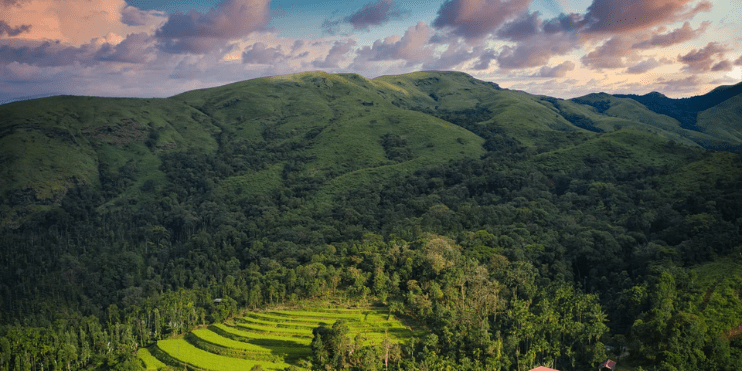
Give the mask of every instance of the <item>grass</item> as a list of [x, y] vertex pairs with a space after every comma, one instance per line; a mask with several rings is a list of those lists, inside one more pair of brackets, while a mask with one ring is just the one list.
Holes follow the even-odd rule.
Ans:
[[255, 361], [217, 355], [200, 349], [183, 339], [171, 339], [157, 341], [157, 346], [160, 350], [179, 362], [203, 369], [215, 371], [226, 371], [249, 370], [256, 365], [259, 365], [266, 370], [282, 370], [290, 366], [284, 362]]
[[364, 345], [375, 345], [381, 343], [386, 336], [392, 343], [400, 343], [409, 339], [414, 335], [419, 336], [423, 333], [414, 333], [397, 319], [388, 315], [388, 310], [381, 308], [360, 308], [350, 309], [329, 307], [251, 312], [236, 320], [195, 330], [182, 338], [159, 341], [152, 352], [157, 358], [152, 357], [146, 349], [140, 352], [140, 357], [150, 370], [168, 365], [178, 367], [184, 364], [203, 369], [217, 371], [239, 369], [243, 367], [249, 368], [257, 364], [268, 370], [282, 369], [291, 364], [299, 366], [302, 360], [308, 360], [311, 355], [310, 344], [312, 340], [312, 329], [321, 326], [331, 327], [336, 320], [345, 320], [349, 330], [349, 338], [354, 339], [359, 335]]
[[559, 169], [567, 173], [585, 167], [587, 162], [599, 163], [603, 166], [609, 166], [619, 171], [624, 171], [643, 166], [653, 166], [658, 167], [669, 166], [674, 168], [682, 164], [688, 163], [701, 159], [701, 150], [679, 145], [640, 130], [626, 129], [618, 131], [606, 133], [571, 148], [560, 149], [535, 156], [534, 163], [540, 166], [552, 169]]
[[137, 356], [144, 364], [145, 370], [158, 370], [167, 366], [166, 364], [162, 362], [151, 354], [148, 348], [140, 348], [137, 352]]

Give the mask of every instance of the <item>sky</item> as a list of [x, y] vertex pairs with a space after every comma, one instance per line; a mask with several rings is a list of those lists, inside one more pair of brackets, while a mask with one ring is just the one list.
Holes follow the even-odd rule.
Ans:
[[742, 82], [742, 0], [440, 0], [436, 1], [368, 0], [299, 1], [291, 0], [0, 0], [0, 101], [61, 94], [131, 97], [166, 97], [193, 89], [217, 86], [253, 78], [317, 70], [341, 73], [356, 73], [368, 78], [424, 70], [460, 71], [506, 88], [570, 99], [593, 92], [646, 94], [655, 90], [673, 98], [702, 94], [718, 86]]

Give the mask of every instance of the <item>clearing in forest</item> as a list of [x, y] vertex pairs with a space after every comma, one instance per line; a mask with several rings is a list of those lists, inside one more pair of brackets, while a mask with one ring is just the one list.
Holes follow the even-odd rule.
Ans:
[[302, 367], [311, 357], [312, 330], [319, 326], [331, 327], [337, 320], [345, 320], [349, 330], [349, 337], [353, 339], [360, 335], [366, 345], [379, 344], [386, 338], [393, 343], [402, 343], [416, 334], [391, 314], [387, 308], [373, 307], [344, 309], [327, 307], [289, 310], [271, 310], [259, 312], [249, 312], [239, 317], [217, 324], [195, 330], [181, 338], [161, 340], [148, 349], [140, 349], [139, 356], [148, 370], [159, 369], [168, 366], [180, 368], [184, 366], [213, 371], [248, 370], [259, 364], [264, 370], [283, 370], [291, 366]]

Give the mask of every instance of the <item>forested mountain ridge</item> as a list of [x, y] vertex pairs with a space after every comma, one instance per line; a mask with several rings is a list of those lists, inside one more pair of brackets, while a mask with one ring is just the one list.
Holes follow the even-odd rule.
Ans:
[[[569, 101], [506, 90], [460, 73], [424, 72], [368, 80], [356, 75], [309, 73], [252, 80], [160, 99], [57, 97], [0, 105], [1, 211], [0, 265], [0, 369], [137, 368], [134, 349], [252, 308], [310, 300], [381, 301], [428, 325], [431, 335], [405, 347], [392, 369], [518, 370], [544, 364], [565, 370], [590, 368], [629, 349], [621, 362], [656, 370], [725, 370], [742, 354], [737, 328], [742, 324], [740, 253], [742, 249], [742, 160], [738, 154], [705, 149], [708, 143], [735, 145], [734, 124], [702, 132], [684, 128], [673, 118], [653, 112], [634, 100], [595, 94]], [[734, 112], [738, 95], [700, 113], [710, 120], [713, 112]], [[312, 360], [317, 368], [335, 367], [322, 357]], [[363, 369], [382, 369], [378, 358]], [[606, 354], [605, 343], [618, 352]]]

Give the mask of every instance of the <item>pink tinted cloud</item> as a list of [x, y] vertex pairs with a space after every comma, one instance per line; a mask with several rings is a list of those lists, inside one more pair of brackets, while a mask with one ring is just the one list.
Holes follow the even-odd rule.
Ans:
[[312, 64], [314, 67], [321, 68], [339, 68], [339, 63], [347, 59], [347, 53], [349, 53], [356, 44], [356, 41], [349, 39], [344, 42], [340, 41], [336, 41], [333, 46], [330, 50], [325, 58], [321, 60], [319, 59], [313, 61]]
[[425, 62], [422, 67], [423, 70], [447, 70], [455, 67], [463, 63], [476, 58], [480, 56], [483, 51], [483, 47], [475, 47], [470, 49], [465, 45], [451, 43], [443, 53], [436, 57], [426, 61]]
[[730, 49], [716, 42], [709, 42], [703, 49], [695, 49], [684, 55], [678, 55], [678, 61], [686, 65], [685, 69], [698, 72], [705, 72], [710, 71], [716, 68], [717, 71], [727, 65], [720, 65], [721, 62], [717, 62], [717, 59], [721, 59], [726, 52], [730, 51]]
[[665, 34], [656, 34], [647, 40], [634, 44], [632, 48], [644, 49], [660, 47], [665, 47], [691, 40], [701, 35], [710, 26], [711, 22], [704, 21], [698, 29], [692, 29], [689, 22], [685, 22], [682, 27]]
[[270, 0], [224, 0], [214, 8], [204, 14], [194, 11], [187, 14], [178, 13], [170, 15], [167, 21], [156, 33], [157, 38], [161, 40], [161, 46], [163, 50], [174, 53], [187, 53], [202, 54], [222, 47], [230, 40], [245, 36], [255, 31], [264, 29], [268, 22], [270, 13], [269, 6]]
[[628, 68], [627, 68], [626, 72], [630, 74], [639, 74], [647, 72], [661, 65], [662, 64], [652, 57], [648, 59], [643, 61]]
[[742, 56], [741, 56], [736, 60], [735, 60], [734, 64], [737, 66], [742, 66]]
[[733, 63], [727, 60], [722, 60], [711, 67], [711, 71], [713, 72], [726, 71], [731, 71], [733, 68]]
[[432, 25], [437, 29], [450, 28], [454, 34], [470, 39], [480, 39], [494, 31], [505, 22], [526, 11], [532, 0], [447, 0], [441, 7]]
[[365, 5], [359, 10], [346, 18], [345, 21], [349, 23], [357, 30], [367, 30], [371, 26], [378, 26], [384, 24], [392, 18], [401, 15], [402, 13], [397, 4], [392, 0], [379, 0], [375, 2], [370, 2]]
[[533, 75], [533, 77], [542, 77], [551, 78], [562, 77], [566, 76], [567, 72], [571, 71], [575, 69], [575, 64], [570, 61], [566, 61], [554, 67], [545, 66], [541, 67], [541, 68], [537, 74]]
[[578, 48], [579, 48], [579, 42], [569, 35], [558, 33], [553, 34], [540, 34], [517, 43], [515, 46], [505, 45], [496, 58], [501, 69], [515, 69], [536, 67], [546, 65], [553, 56], [565, 55]]
[[587, 54], [581, 58], [582, 63], [587, 67], [593, 69], [612, 69], [625, 67], [624, 59], [632, 52], [633, 39], [622, 35], [617, 35], [607, 40], [600, 46]]
[[[100, 39], [105, 38], [107, 42], [117, 42], [123, 40], [125, 36], [131, 33], [150, 32], [164, 20], [160, 12], [136, 12], [139, 16], [129, 20], [124, 14], [131, 14], [137, 9], [127, 5], [125, 0], [35, 0], [23, 1], [5, 2], [0, 11], [0, 21], [9, 26], [12, 33], [22, 30], [18, 37], [31, 40], [58, 40], [64, 43], [79, 46], [89, 43], [94, 39]], [[126, 17], [129, 23], [123, 22]]]
[[689, 19], [699, 12], [708, 12], [712, 6], [709, 1], [703, 1], [694, 7], [690, 5], [695, 0], [594, 0], [589, 7], [582, 21], [583, 30], [588, 32], [603, 33], [620, 33], [633, 31], [684, 19]]
[[416, 63], [424, 61], [432, 55], [433, 50], [426, 45], [432, 34], [432, 31], [425, 22], [419, 21], [416, 26], [408, 28], [403, 37], [400, 37], [396, 35], [388, 37], [383, 40], [376, 40], [371, 47], [365, 46], [357, 50], [357, 56], [353, 64], [361, 62], [372, 61], [404, 60], [411, 63]]

